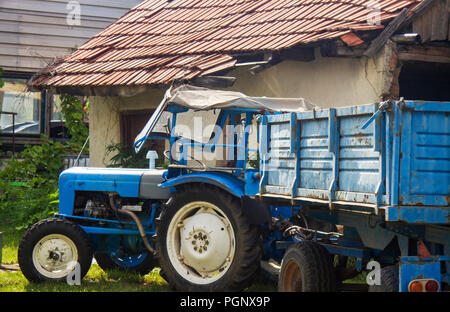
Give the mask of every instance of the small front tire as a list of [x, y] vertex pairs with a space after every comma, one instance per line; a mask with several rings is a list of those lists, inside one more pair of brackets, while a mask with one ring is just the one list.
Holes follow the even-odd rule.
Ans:
[[74, 270], [77, 263], [80, 265], [80, 280], [86, 275], [91, 265], [93, 255], [89, 238], [87, 234], [77, 225], [69, 221], [55, 218], [40, 221], [29, 228], [21, 240], [19, 245], [18, 254], [19, 265], [24, 276], [31, 282], [56, 281], [56, 282], [67, 281], [67, 276]]

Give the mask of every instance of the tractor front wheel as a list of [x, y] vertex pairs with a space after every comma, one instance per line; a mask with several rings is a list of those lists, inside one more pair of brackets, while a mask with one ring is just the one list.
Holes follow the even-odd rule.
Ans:
[[76, 268], [78, 263], [80, 267], [80, 280], [84, 277], [90, 268], [92, 261], [92, 251], [90, 241], [88, 235], [77, 225], [69, 221], [55, 218], [39, 221], [30, 228], [29, 228], [21, 240], [18, 251], [18, 259], [21, 270], [23, 274], [28, 280], [33, 282], [52, 281], [66, 281], [68, 275]]

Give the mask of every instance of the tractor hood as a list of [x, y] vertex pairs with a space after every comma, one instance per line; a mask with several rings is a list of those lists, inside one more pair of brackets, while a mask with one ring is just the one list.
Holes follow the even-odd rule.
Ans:
[[[60, 199], [60, 212], [66, 209], [70, 211], [76, 191], [88, 191], [111, 192], [117, 193], [120, 197], [164, 199], [168, 198], [169, 191], [158, 187], [158, 184], [164, 181], [163, 175], [166, 170], [151, 169], [105, 168], [95, 168], [73, 167], [62, 172], [59, 179]], [[68, 205], [68, 207], [63, 207], [63, 205]]]

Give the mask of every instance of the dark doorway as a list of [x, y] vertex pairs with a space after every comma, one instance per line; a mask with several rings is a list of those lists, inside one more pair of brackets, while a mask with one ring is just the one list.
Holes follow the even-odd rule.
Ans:
[[402, 67], [399, 78], [400, 96], [407, 100], [443, 101], [450, 101], [450, 64], [446, 63], [418, 62], [405, 62]]
[[[125, 111], [120, 114], [121, 130], [121, 143], [132, 148], [134, 143], [135, 137], [139, 134], [146, 124], [150, 118], [154, 111], [155, 110], [140, 110], [138, 111]], [[148, 140], [143, 147], [142, 150], [155, 150], [158, 152], [159, 160], [163, 160], [163, 154], [165, 147], [165, 140]]]

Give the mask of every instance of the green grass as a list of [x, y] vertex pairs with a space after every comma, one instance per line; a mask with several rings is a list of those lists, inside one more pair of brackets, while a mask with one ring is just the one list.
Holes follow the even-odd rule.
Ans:
[[[29, 282], [20, 271], [0, 273], [0, 292], [162, 292], [167, 292], [171, 290], [168, 284], [159, 274], [159, 268], [155, 268], [152, 272], [144, 276], [135, 273], [116, 271], [104, 272], [98, 265], [94, 263], [87, 274], [81, 282], [80, 286], [75, 285], [71, 286], [65, 283], [55, 283], [51, 282], [35, 284]], [[8, 224], [4, 221], [0, 223], [0, 232], [4, 232], [3, 239], [3, 264], [12, 264], [17, 263], [17, 251], [20, 240], [25, 231], [23, 230], [16, 230], [14, 226]], [[272, 283], [256, 283], [247, 289], [248, 292], [272, 292], [277, 291], [276, 285]], [[344, 283], [365, 283], [367, 274], [363, 273], [353, 279], [345, 281]]]
[[159, 276], [157, 267], [150, 273], [144, 276], [132, 273], [116, 271], [105, 273], [97, 264], [93, 264], [88, 273], [81, 282], [79, 286], [75, 285], [71, 286], [65, 283], [56, 283], [52, 282], [38, 283], [30, 283], [23, 275], [20, 271], [16, 272], [12, 272], [0, 273], [0, 292], [157, 292], [170, 290], [166, 282]]
[[[30, 283], [20, 271], [0, 273], [0, 292], [167, 292], [171, 290], [168, 284], [159, 274], [159, 268], [155, 268], [152, 272], [144, 276], [134, 273], [118, 271], [110, 271], [107, 273], [94, 263], [84, 278], [79, 286], [75, 285], [71, 286], [65, 283], [56, 283], [52, 282], [40, 283]], [[19, 242], [25, 231], [23, 230], [16, 230], [14, 226], [8, 224], [4, 220], [0, 222], [0, 232], [3, 232], [3, 253], [2, 264], [12, 264], [17, 263], [17, 253]], [[275, 285], [259, 283], [250, 287], [247, 291], [258, 292], [276, 291]]]
[[[79, 286], [75, 285], [71, 286], [65, 283], [56, 283], [52, 282], [40, 283], [30, 283], [23, 275], [20, 271], [16, 272], [12, 272], [0, 273], [0, 292], [169, 292], [171, 290], [166, 281], [159, 276], [159, 268], [155, 268], [152, 272], [144, 276], [126, 272], [115, 271], [106, 273], [97, 264], [93, 264], [87, 275], [84, 278]], [[265, 292], [276, 291], [276, 286], [268, 284], [257, 284], [250, 287], [247, 291], [252, 292]]]
[[20, 240], [26, 230], [16, 230], [14, 226], [7, 224], [7, 220], [0, 220], [0, 232], [3, 232], [3, 239], [2, 262], [4, 264], [12, 264], [17, 263], [17, 251]]

